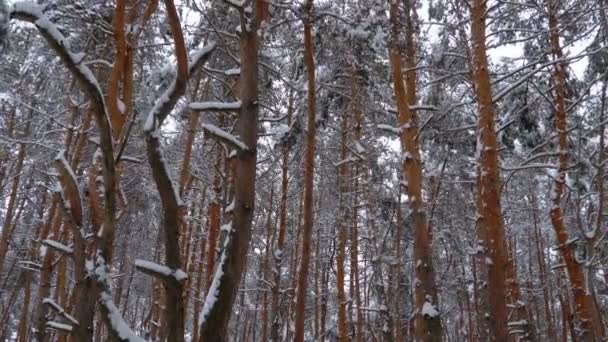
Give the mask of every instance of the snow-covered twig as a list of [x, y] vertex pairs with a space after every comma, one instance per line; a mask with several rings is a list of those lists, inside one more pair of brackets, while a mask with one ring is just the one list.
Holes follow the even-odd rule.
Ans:
[[235, 148], [243, 151], [247, 151], [248, 147], [241, 141], [233, 135], [224, 131], [218, 127], [214, 125], [210, 124], [203, 124], [202, 127], [207, 134], [220, 141], [228, 144]]

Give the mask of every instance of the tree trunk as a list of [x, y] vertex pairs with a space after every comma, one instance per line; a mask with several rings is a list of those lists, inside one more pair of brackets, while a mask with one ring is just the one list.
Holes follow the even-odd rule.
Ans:
[[[287, 203], [288, 181], [289, 159], [289, 148], [285, 144], [282, 149], [281, 184], [281, 193], [279, 215], [279, 228], [276, 249], [274, 253], [274, 257], [275, 265], [271, 304], [271, 322], [270, 339], [274, 342], [278, 342], [280, 338], [279, 336], [280, 320], [280, 301], [281, 275], [281, 265], [283, 261], [285, 238], [287, 226]], [[293, 95], [290, 95], [287, 112], [288, 125], [291, 126], [293, 107]]]
[[[241, 69], [240, 80], [240, 94], [241, 108], [238, 117], [238, 131], [241, 141], [247, 146], [247, 150], [238, 150], [236, 156], [236, 168], [234, 206], [234, 220], [232, 228], [226, 239], [221, 259], [212, 284], [207, 295], [207, 302], [203, 309], [200, 325], [200, 339], [205, 342], [220, 341], [226, 341], [228, 337], [227, 330], [234, 302], [242, 276], [246, 268], [246, 260], [251, 234], [251, 228], [254, 211], [255, 197], [257, 129], [258, 101], [258, 89], [257, 85], [258, 77], [257, 67], [258, 55], [258, 23], [262, 21], [258, 16], [252, 17], [250, 13], [242, 9], [240, 13], [241, 17], [240, 50]], [[261, 1], [257, 0], [252, 3], [254, 13], [259, 14], [259, 6], [265, 5]], [[212, 300], [213, 304], [206, 306]]]
[[[558, 137], [558, 148], [559, 158], [558, 173], [555, 178], [552, 195], [552, 206], [550, 212], [551, 221], [558, 241], [558, 248], [566, 266], [574, 301], [574, 308], [580, 328], [580, 338], [584, 341], [594, 341], [593, 321], [591, 316], [592, 300], [586, 289], [584, 271], [581, 266], [575, 259], [574, 252], [568, 241], [569, 239], [561, 207], [561, 201], [565, 187], [566, 175], [568, 167], [568, 141], [566, 103], [566, 67], [565, 62], [561, 61], [556, 64], [553, 77], [555, 85], [554, 112], [555, 127]], [[559, 26], [555, 7], [556, 2], [548, 1], [548, 8], [551, 51], [555, 60], [563, 60], [563, 55], [559, 40]]]
[[303, 342], [305, 329], [307, 290], [313, 228], [314, 223], [313, 202], [313, 191], [314, 161], [316, 133], [316, 92], [315, 69], [313, 50], [312, 26], [313, 22], [313, 0], [307, 0], [304, 6], [305, 13], [304, 24], [304, 61], [306, 66], [308, 78], [308, 123], [306, 137], [306, 148], [304, 166], [304, 218], [302, 238], [302, 249], [298, 282], [295, 328], [295, 342]]
[[485, 0], [474, 0], [472, 4], [471, 23], [473, 66], [473, 76], [479, 109], [477, 150], [478, 155], [477, 196], [478, 224], [478, 238], [477, 257], [478, 277], [481, 282], [479, 290], [480, 327], [481, 339], [491, 341], [507, 341], [508, 337], [507, 323], [508, 319], [506, 297], [506, 279], [505, 268], [508, 262], [505, 247], [505, 234], [500, 201], [500, 177], [498, 167], [498, 145], [496, 131], [494, 125], [495, 108], [493, 102], [486, 50], [486, 26], [487, 4]]
[[398, 2], [392, 1], [390, 10], [391, 19], [390, 61], [398, 112], [398, 121], [401, 132], [401, 146], [404, 160], [402, 173], [406, 187], [414, 224], [414, 253], [416, 278], [418, 282], [415, 287], [415, 296], [416, 312], [415, 325], [416, 339], [422, 341], [442, 341], [442, 332], [433, 264], [431, 235], [422, 194], [422, 168], [418, 138], [418, 119], [416, 113], [409, 108], [416, 104], [416, 86], [414, 32], [414, 26], [411, 11], [415, 17], [415, 8], [406, 1], [407, 6], [405, 10], [406, 16], [406, 75], [407, 93], [403, 83], [402, 58], [399, 46], [399, 31]]

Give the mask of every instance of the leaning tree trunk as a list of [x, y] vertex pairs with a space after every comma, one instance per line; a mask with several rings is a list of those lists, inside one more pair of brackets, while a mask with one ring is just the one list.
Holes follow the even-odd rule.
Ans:
[[558, 172], [555, 178], [551, 200], [552, 204], [550, 215], [551, 221], [557, 238], [559, 251], [565, 263], [574, 300], [574, 310], [580, 327], [579, 334], [582, 341], [594, 341], [593, 323], [591, 314], [592, 306], [592, 300], [586, 289], [584, 271], [581, 265], [576, 261], [573, 250], [568, 242], [568, 235], [561, 207], [561, 201], [565, 187], [566, 175], [568, 167], [568, 132], [566, 114], [566, 64], [562, 61], [563, 55], [559, 40], [559, 26], [555, 6], [556, 2], [548, 2], [550, 39], [551, 51], [555, 60], [560, 61], [556, 64], [553, 77], [555, 85], [554, 116], [555, 128], [557, 132], [559, 157]]

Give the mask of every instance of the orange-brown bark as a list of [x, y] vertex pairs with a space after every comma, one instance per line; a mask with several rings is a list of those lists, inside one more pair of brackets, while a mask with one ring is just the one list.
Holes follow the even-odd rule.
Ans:
[[[401, 131], [401, 144], [403, 156], [403, 168], [402, 173], [406, 184], [407, 192], [414, 223], [414, 247], [415, 271], [417, 282], [415, 292], [416, 313], [415, 324], [416, 339], [422, 341], [442, 341], [442, 330], [438, 308], [437, 290], [433, 265], [431, 236], [422, 195], [422, 187], [423, 179], [418, 138], [418, 119], [416, 113], [409, 108], [416, 104], [416, 86], [414, 32], [412, 12], [415, 16], [414, 6], [409, 6], [409, 0], [406, 10], [406, 65], [407, 71], [405, 77], [407, 89], [403, 85], [402, 55], [399, 47], [398, 2], [392, 1], [390, 11], [391, 19], [391, 38], [389, 50], [393, 81], [398, 112], [398, 121]], [[425, 306], [433, 308], [430, 314], [423, 314]]]
[[479, 108], [478, 131], [478, 165], [477, 186], [478, 236], [477, 261], [478, 277], [481, 282], [479, 288], [479, 321], [481, 325], [479, 329], [481, 339], [489, 341], [507, 341], [508, 337], [507, 294], [505, 268], [508, 262], [505, 247], [505, 234], [500, 201], [500, 177], [498, 167], [498, 147], [497, 136], [494, 124], [495, 110], [492, 96], [486, 48], [486, 28], [487, 2], [483, 0], [474, 0], [471, 8], [472, 64], [476, 96]]
[[585, 287], [585, 275], [581, 265], [576, 261], [572, 247], [568, 243], [569, 238], [561, 207], [561, 202], [565, 189], [566, 174], [568, 167], [568, 144], [566, 101], [566, 64], [562, 61], [563, 55], [559, 40], [559, 28], [557, 15], [554, 11], [554, 2], [549, 3], [549, 28], [551, 51], [555, 60], [560, 61], [555, 66], [553, 77], [555, 86], [554, 105], [554, 122], [557, 133], [559, 158], [558, 172], [555, 178], [551, 200], [552, 206], [550, 212], [551, 221], [557, 238], [558, 248], [566, 266], [574, 302], [574, 308], [580, 328], [580, 338], [584, 341], [594, 341], [593, 323], [591, 315], [592, 300]]
[[314, 223], [313, 204], [313, 190], [314, 160], [316, 133], [316, 95], [315, 66], [313, 54], [313, 39], [312, 35], [313, 15], [313, 0], [306, 0], [304, 7], [305, 14], [304, 23], [304, 62], [306, 66], [308, 79], [308, 123], [306, 137], [306, 148], [304, 164], [304, 219], [302, 235], [302, 249], [300, 263], [300, 268], [298, 278], [295, 327], [295, 333], [294, 342], [300, 342], [304, 341], [307, 292], [307, 287], [310, 259], [313, 228]]

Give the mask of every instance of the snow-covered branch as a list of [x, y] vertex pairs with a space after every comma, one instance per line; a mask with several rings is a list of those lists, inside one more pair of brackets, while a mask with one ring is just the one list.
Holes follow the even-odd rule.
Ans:
[[187, 280], [187, 275], [184, 271], [180, 269], [174, 270], [166, 266], [157, 264], [153, 262], [139, 259], [135, 260], [135, 267], [140, 271], [147, 274], [161, 279], [167, 281], [174, 281], [181, 282]]
[[99, 302], [100, 302], [103, 314], [107, 317], [111, 330], [110, 334], [114, 335], [116, 337], [121, 341], [130, 342], [145, 342], [147, 341], [135, 334], [124, 320], [121, 315], [118, 309], [114, 303], [110, 294], [104, 291], [101, 294]]
[[236, 101], [234, 102], [200, 102], [190, 103], [189, 109], [195, 111], [208, 111], [217, 112], [236, 111], [240, 110], [242, 104], [241, 101]]
[[46, 321], [46, 327], [50, 329], [56, 330], [59, 331], [72, 333], [72, 326], [65, 324], [52, 321], [48, 321], [47, 323]]
[[67, 38], [62, 34], [56, 25], [43, 12], [44, 7], [33, 2], [27, 1], [14, 3], [10, 11], [10, 18], [29, 22], [35, 25], [42, 36], [60, 58], [71, 73], [82, 85], [84, 91], [91, 100], [97, 122], [101, 131], [101, 145], [111, 146], [111, 127], [110, 125], [103, 93], [97, 80], [90, 68], [84, 62], [84, 53], [73, 53], [70, 48]]
[[58, 178], [61, 189], [61, 194], [66, 208], [69, 212], [74, 223], [79, 227], [82, 225], [82, 212], [83, 208], [82, 199], [82, 195], [78, 186], [75, 174], [65, 157], [65, 150], [61, 150], [55, 159], [56, 168], [58, 172]]
[[55, 312], [66, 319], [67, 320], [73, 325], [77, 325], [79, 324], [77, 320], [63, 309], [60, 305], [50, 298], [44, 298], [42, 302], [44, 304], [48, 306]]
[[223, 70], [213, 68], [209, 67], [205, 67], [204, 70], [210, 72], [226, 75], [224, 76], [239, 76], [241, 71], [240, 68], [235, 68]]
[[385, 124], [378, 124], [377, 127], [378, 129], [386, 131], [392, 133], [397, 134], [401, 134], [402, 131], [401, 128], [392, 126]]
[[[178, 85], [175, 78], [169, 86], [158, 99], [147, 117], [144, 127], [145, 132], [151, 132], [159, 129], [167, 115], [171, 112], [178, 100], [183, 94], [183, 89], [179, 89]], [[198, 50], [191, 55], [188, 67], [189, 76], [195, 70], [201, 67], [208, 59], [216, 46], [215, 42], [210, 42], [204, 47]]]
[[244, 151], [248, 150], [248, 147], [241, 141], [233, 135], [224, 131], [218, 127], [211, 124], [203, 124], [202, 127], [204, 129], [205, 133], [220, 141], [228, 144], [237, 149]]
[[46, 239], [42, 241], [42, 244], [63, 253], [68, 254], [72, 254], [73, 252], [73, 248], [72, 248], [52, 239]]

